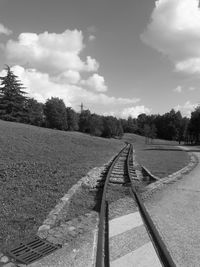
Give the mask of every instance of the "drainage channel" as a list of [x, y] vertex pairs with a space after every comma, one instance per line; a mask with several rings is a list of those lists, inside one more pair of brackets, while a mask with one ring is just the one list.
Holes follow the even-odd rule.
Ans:
[[48, 241], [44, 239], [42, 239], [37, 236], [36, 236], [32, 238], [27, 242], [21, 242], [19, 245], [12, 249], [7, 252], [8, 256], [12, 258], [18, 263], [27, 264], [25, 265], [30, 264], [48, 255], [54, 251], [62, 247], [60, 244], [53, 244]]

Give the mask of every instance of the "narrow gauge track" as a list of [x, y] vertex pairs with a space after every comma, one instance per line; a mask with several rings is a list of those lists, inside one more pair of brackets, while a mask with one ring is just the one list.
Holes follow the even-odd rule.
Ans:
[[176, 267], [167, 249], [147, 211], [142, 201], [137, 189], [139, 183], [142, 183], [138, 179], [136, 171], [134, 167], [132, 158], [133, 148], [132, 144], [127, 144], [119, 153], [114, 159], [109, 169], [105, 180], [101, 203], [100, 218], [98, 236], [97, 250], [96, 261], [96, 267], [110, 267], [109, 256], [109, 228], [108, 199], [111, 195], [112, 188], [116, 185], [120, 185], [125, 188], [126, 194], [128, 188], [130, 193], [133, 197], [138, 207], [138, 209], [142, 218], [153, 245], [162, 265], [165, 267]]

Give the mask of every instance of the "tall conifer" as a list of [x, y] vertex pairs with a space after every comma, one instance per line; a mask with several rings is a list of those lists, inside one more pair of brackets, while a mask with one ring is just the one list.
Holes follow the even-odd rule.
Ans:
[[22, 90], [25, 89], [21, 83], [18, 79], [18, 78], [13, 72], [7, 64], [6, 67], [7, 75], [3, 77], [0, 77], [1, 84], [0, 89], [0, 118], [6, 120], [12, 121], [23, 122], [24, 115], [25, 117], [26, 115], [26, 110], [25, 108], [27, 99], [26, 95], [25, 97], [26, 92]]

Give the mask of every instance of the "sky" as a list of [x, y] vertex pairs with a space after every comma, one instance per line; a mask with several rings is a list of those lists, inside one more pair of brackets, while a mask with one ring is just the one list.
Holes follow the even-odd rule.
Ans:
[[55, 97], [62, 98], [67, 105], [79, 112], [81, 103], [92, 112], [125, 118], [129, 116], [136, 117], [141, 113], [152, 114], [162, 114], [169, 111], [173, 108], [181, 111], [184, 116], [189, 116], [194, 107], [200, 103], [199, 91], [200, 77], [200, 13], [198, 0], [127, 0], [121, 1], [109, 0], [0, 0], [0, 76], [5, 75], [4, 66], [8, 64], [26, 87], [27, 94], [44, 103], [48, 98]]

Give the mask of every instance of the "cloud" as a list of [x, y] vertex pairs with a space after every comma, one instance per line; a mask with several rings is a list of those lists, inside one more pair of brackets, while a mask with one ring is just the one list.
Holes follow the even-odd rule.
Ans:
[[8, 35], [12, 34], [12, 31], [7, 28], [2, 24], [0, 22], [0, 34], [3, 34]]
[[97, 38], [93, 35], [90, 35], [89, 37], [89, 41], [92, 41], [96, 39]]
[[200, 73], [200, 19], [199, 0], [158, 0], [153, 11], [151, 16], [151, 20], [147, 27], [145, 31], [141, 36], [142, 41], [157, 50], [166, 55], [174, 62], [176, 71], [180, 71], [190, 73]]
[[151, 110], [143, 105], [139, 106], [137, 106], [123, 109], [121, 113], [121, 116], [124, 118], [128, 118], [126, 117], [130, 116], [134, 118], [137, 118], [139, 114], [145, 113], [146, 114], [150, 114]]
[[182, 87], [180, 85], [176, 87], [173, 91], [179, 93], [183, 92], [182, 91]]
[[148, 108], [143, 105], [138, 105], [138, 106], [126, 108], [122, 110], [120, 114], [122, 118], [128, 118], [130, 116], [134, 118], [137, 118], [139, 114], [145, 113], [146, 114], [150, 114], [151, 110], [151, 109]]
[[[117, 109], [126, 105], [131, 105], [140, 101], [139, 99], [135, 98], [119, 98], [108, 96], [102, 93], [95, 92], [86, 90], [80, 86], [68, 83], [60, 83], [60, 81], [55, 81], [55, 79], [52, 79], [49, 74], [40, 72], [34, 69], [26, 69], [21, 66], [17, 65], [12, 67], [13, 72], [15, 73], [26, 87], [26, 91], [30, 97], [34, 97], [36, 99], [41, 102], [45, 102], [47, 98], [56, 97], [62, 98], [67, 106], [72, 106], [76, 111], [82, 101], [92, 112], [97, 112], [102, 113], [102, 110]], [[0, 76], [5, 76], [6, 72], [4, 70], [0, 72]]]
[[90, 88], [94, 89], [94, 90], [99, 92], [103, 92], [107, 91], [107, 85], [106, 87], [104, 77], [101, 76], [95, 73], [96, 74], [94, 74], [86, 80], [82, 80], [81, 83], [83, 85], [85, 85], [89, 87]]
[[13, 40], [9, 40], [5, 46], [5, 51], [7, 58], [11, 63], [16, 65], [27, 66], [38, 70], [42, 72], [46, 72], [55, 75], [68, 71], [68, 70], [79, 71], [93, 72], [98, 70], [99, 65], [97, 61], [89, 56], [83, 61], [80, 57], [80, 52], [84, 49], [83, 38], [82, 32], [77, 30], [67, 30], [62, 33], [58, 34], [45, 32], [40, 34], [32, 33], [21, 33], [18, 37], [17, 41]]
[[63, 72], [59, 75], [53, 78], [54, 81], [60, 83], [61, 83], [78, 84], [81, 78], [81, 76], [79, 72], [74, 70], [70, 70]]
[[192, 110], [193, 112], [196, 106], [197, 108], [198, 104], [193, 104], [189, 101], [186, 102], [186, 103], [182, 105], [178, 105], [174, 108], [176, 112], [177, 111], [179, 110], [182, 114], [183, 116], [190, 117]]
[[[62, 98], [67, 106], [70, 106], [78, 111], [80, 103], [82, 103], [93, 112], [102, 114], [105, 110], [109, 112], [113, 110], [115, 111], [136, 103], [141, 100], [138, 98], [128, 98], [109, 96], [104, 93], [108, 90], [104, 77], [97, 73], [100, 64], [95, 59], [90, 56], [85, 57], [85, 59], [81, 58], [81, 53], [85, 46], [83, 42], [83, 35], [81, 31], [75, 30], [67, 30], [62, 33], [51, 33], [45, 32], [40, 34], [32, 33], [21, 33], [16, 40], [9, 39], [5, 45], [4, 50], [8, 64], [13, 66], [12, 69], [22, 82], [26, 88], [28, 95], [43, 103], [49, 98], [54, 97]], [[3, 70], [0, 74], [3, 76]]]
[[108, 112], [104, 112], [103, 115], [108, 116], [115, 116], [119, 118], [127, 119], [130, 115], [133, 118], [137, 118], [140, 114], [144, 113], [148, 115], [151, 113], [151, 109], [148, 108], [143, 105], [138, 105], [133, 107], [129, 107], [123, 108], [122, 109], [118, 107], [118, 109], [116, 110], [112, 110]]
[[188, 88], [189, 91], [193, 91], [197, 89], [196, 88], [191, 86], [191, 87]]

